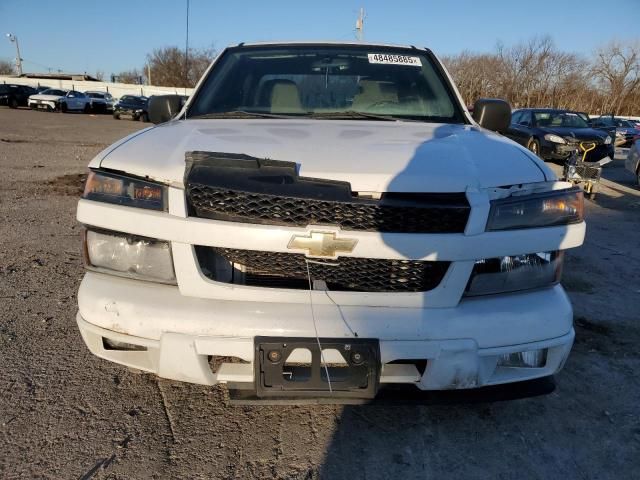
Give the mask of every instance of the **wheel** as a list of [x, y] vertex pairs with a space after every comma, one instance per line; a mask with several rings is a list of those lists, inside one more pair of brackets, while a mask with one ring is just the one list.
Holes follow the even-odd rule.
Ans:
[[120, 118], [120, 115], [118, 113], [114, 112], [113, 114], [113, 118], [117, 120], [121, 119]]
[[60, 104], [60, 112], [65, 113], [69, 110], [68, 109], [67, 104], [63, 102], [63, 103]]
[[132, 115], [131, 118], [132, 121], [138, 121], [140, 117], [135, 115]]
[[640, 168], [639, 168], [636, 173], [636, 178], [638, 186], [640, 187]]
[[588, 194], [588, 198], [593, 201], [594, 199], [595, 201], [596, 194], [596, 193], [597, 192], [593, 191]]
[[149, 122], [148, 114], [146, 113], [142, 113], [139, 118], [140, 121], [143, 122]]
[[540, 144], [538, 140], [533, 138], [531, 139], [530, 139], [527, 145], [527, 148], [533, 153], [539, 157], [540, 157]]
[[84, 107], [83, 112], [86, 114], [90, 113], [92, 109], [90, 104], [86, 103]]
[[9, 100], [9, 107], [13, 109], [17, 109], [18, 107], [18, 102], [16, 98], [14, 97]]

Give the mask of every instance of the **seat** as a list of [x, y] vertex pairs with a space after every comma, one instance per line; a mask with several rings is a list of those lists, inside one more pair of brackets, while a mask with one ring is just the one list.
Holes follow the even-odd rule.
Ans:
[[369, 109], [383, 103], [398, 103], [398, 92], [395, 84], [388, 82], [381, 82], [373, 80], [361, 80], [359, 83], [359, 92], [354, 97], [351, 108], [356, 111], [360, 111]]
[[264, 88], [268, 95], [270, 112], [273, 113], [304, 113], [301, 102], [299, 90], [296, 83], [290, 80], [280, 79], [275, 80], [271, 80], [266, 84]]

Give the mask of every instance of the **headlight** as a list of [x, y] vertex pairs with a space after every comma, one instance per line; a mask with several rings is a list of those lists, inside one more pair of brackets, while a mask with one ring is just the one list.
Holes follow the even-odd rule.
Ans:
[[583, 213], [584, 203], [582, 189], [576, 188], [554, 191], [538, 194], [508, 197], [508, 198], [492, 201], [486, 230], [491, 231], [543, 227], [578, 223], [583, 220]]
[[553, 134], [547, 134], [543, 137], [547, 140], [554, 143], [565, 144], [566, 142], [563, 138], [557, 135]]
[[605, 139], [604, 144], [609, 145], [607, 144], [611, 144], [612, 140], [610, 136], [607, 136]]
[[564, 254], [561, 250], [557, 252], [551, 252], [500, 257], [480, 260], [476, 262], [466, 290], [465, 295], [469, 296], [484, 295], [517, 291], [545, 287], [552, 285], [560, 281]]
[[169, 242], [114, 232], [95, 230], [86, 230], [84, 237], [85, 263], [88, 269], [138, 279], [172, 284], [176, 283], [170, 246]]
[[167, 210], [167, 186], [138, 179], [115, 174], [98, 171], [90, 172], [86, 182], [83, 197], [86, 199], [129, 206], [158, 210]]

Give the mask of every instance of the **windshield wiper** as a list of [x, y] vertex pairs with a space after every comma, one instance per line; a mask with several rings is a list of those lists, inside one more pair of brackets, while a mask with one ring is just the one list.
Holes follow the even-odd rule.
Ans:
[[289, 118], [293, 117], [288, 115], [268, 114], [270, 113], [253, 112], [238, 110], [233, 111], [217, 112], [213, 112], [205, 114], [192, 116], [188, 116], [187, 119], [221, 119], [228, 118], [232, 119], [265, 118]]
[[308, 116], [311, 118], [338, 119], [356, 119], [369, 120], [392, 121], [401, 120], [396, 117], [385, 115], [380, 115], [351, 110], [347, 111], [325, 112], [309, 112]]

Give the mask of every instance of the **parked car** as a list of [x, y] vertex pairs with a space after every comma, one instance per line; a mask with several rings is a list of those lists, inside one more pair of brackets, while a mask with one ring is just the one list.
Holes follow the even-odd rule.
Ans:
[[607, 156], [613, 159], [614, 155], [613, 139], [605, 132], [590, 127], [584, 119], [575, 112], [557, 109], [521, 109], [513, 112], [509, 129], [505, 132], [506, 136], [524, 146], [543, 159], [554, 161], [565, 161], [578, 148], [581, 158], [585, 150], [595, 145], [584, 157], [585, 161], [597, 161]]
[[113, 111], [113, 116], [115, 119], [119, 119], [123, 116], [127, 116], [134, 120], [138, 120], [148, 122], [149, 120], [147, 106], [148, 98], [144, 96], [123, 95], [114, 106]]
[[615, 145], [616, 147], [629, 148], [638, 134], [638, 131], [633, 123], [627, 120], [610, 116], [602, 116], [592, 120], [592, 124], [594, 128], [615, 128], [616, 140]]
[[635, 176], [638, 186], [640, 186], [640, 142], [636, 141], [631, 146], [628, 153], [627, 158], [625, 162], [625, 168], [629, 171]]
[[90, 108], [92, 112], [113, 112], [115, 102], [111, 94], [107, 92], [95, 91], [86, 91], [85, 94], [89, 99], [90, 104]]
[[105, 150], [91, 161], [85, 192], [78, 205], [77, 219], [86, 229], [84, 249], [87, 269], [79, 290], [77, 323], [88, 348], [99, 357], [172, 379], [210, 385], [229, 382], [258, 399], [328, 397], [337, 399], [374, 397], [379, 390], [400, 383], [413, 390], [462, 389], [522, 381], [553, 375], [564, 366], [574, 339], [572, 306], [559, 281], [564, 250], [583, 244], [583, 191], [559, 180], [550, 168], [528, 150], [494, 132], [508, 129], [511, 110], [506, 101], [477, 100], [472, 118], [439, 61], [429, 49], [375, 44], [277, 43], [243, 44], [222, 50], [186, 106], [175, 116], [182, 100], [178, 95], [152, 98], [148, 112], [155, 123], [174, 117], [162, 127], [143, 130]]
[[20, 106], [27, 106], [29, 96], [35, 93], [35, 89], [29, 86], [9, 84], [0, 84], [0, 104], [14, 109]]
[[50, 111], [58, 111], [62, 112], [73, 111], [81, 111], [88, 113], [90, 109], [90, 105], [89, 98], [83, 93], [75, 90], [53, 89], [48, 89], [39, 94], [29, 96], [28, 106], [33, 109], [42, 109]]

